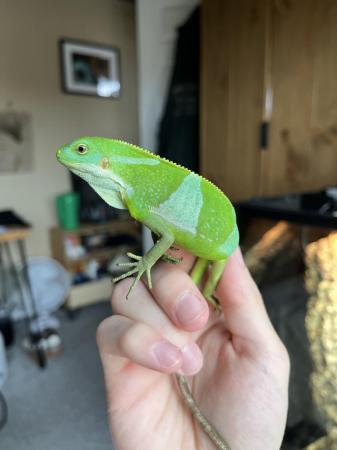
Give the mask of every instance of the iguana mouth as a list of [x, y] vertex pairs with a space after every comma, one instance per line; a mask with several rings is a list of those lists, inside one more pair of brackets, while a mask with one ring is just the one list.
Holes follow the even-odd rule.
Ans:
[[61, 163], [71, 170], [74, 171], [82, 173], [88, 173], [91, 171], [86, 170], [83, 168], [83, 164], [79, 163], [68, 163], [70, 162], [64, 163], [60, 160]]
[[[84, 164], [74, 162], [65, 164], [67, 168], [80, 177], [89, 183], [92, 187], [96, 186], [102, 189], [110, 189], [120, 193], [121, 191], [126, 189], [124, 185], [119, 180], [114, 177], [112, 173], [107, 172], [103, 169], [101, 167], [97, 167], [93, 165], [86, 168]], [[98, 171], [100, 173], [94, 173]]]

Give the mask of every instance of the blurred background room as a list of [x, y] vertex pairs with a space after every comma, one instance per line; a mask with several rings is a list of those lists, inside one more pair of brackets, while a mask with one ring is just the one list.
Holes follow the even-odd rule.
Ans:
[[149, 235], [123, 211], [109, 208], [88, 185], [58, 164], [54, 154], [58, 147], [83, 135], [111, 137], [137, 144], [204, 175], [220, 187], [235, 204], [245, 261], [261, 290], [270, 318], [289, 352], [292, 365], [287, 426], [282, 450], [337, 449], [337, 110], [337, 1], [331, 0], [69, 0], [0, 0], [0, 450], [110, 450], [112, 446], [107, 421], [103, 377], [95, 340], [97, 325], [110, 314], [111, 277], [119, 273], [117, 263], [126, 261], [126, 251], [139, 252], [148, 246]]

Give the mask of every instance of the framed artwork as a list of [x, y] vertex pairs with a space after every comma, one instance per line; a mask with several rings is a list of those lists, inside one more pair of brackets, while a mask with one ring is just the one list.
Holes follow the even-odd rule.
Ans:
[[121, 88], [120, 77], [120, 56], [119, 49], [111, 46], [72, 40], [62, 39], [60, 43], [61, 75], [63, 91], [70, 94], [78, 94], [95, 96], [105, 98], [119, 98]]

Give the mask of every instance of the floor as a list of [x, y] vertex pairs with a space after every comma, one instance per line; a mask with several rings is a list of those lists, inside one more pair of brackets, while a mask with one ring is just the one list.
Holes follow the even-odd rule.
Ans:
[[0, 449], [7, 450], [113, 450], [107, 423], [104, 386], [101, 367], [95, 340], [95, 331], [101, 320], [111, 313], [109, 302], [104, 302], [81, 310], [75, 321], [71, 321], [61, 312], [62, 324], [61, 332], [65, 350], [61, 356], [50, 359], [48, 367], [44, 370], [39, 370], [32, 360], [23, 353], [17, 344], [9, 352], [9, 376], [3, 390], [9, 409], [9, 421], [0, 434]]

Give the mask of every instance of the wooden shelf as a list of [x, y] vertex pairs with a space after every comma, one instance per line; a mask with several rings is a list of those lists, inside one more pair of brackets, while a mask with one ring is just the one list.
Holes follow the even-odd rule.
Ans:
[[113, 284], [110, 277], [105, 277], [96, 280], [75, 285], [71, 289], [71, 291], [67, 300], [67, 308], [71, 310], [77, 309], [86, 306], [103, 301], [110, 300], [113, 288]]
[[121, 253], [122, 248], [127, 248], [127, 250], [125, 251], [135, 252], [139, 249], [139, 246], [130, 246], [122, 245], [115, 247], [103, 248], [98, 250], [90, 251], [84, 255], [78, 258], [74, 259], [68, 259], [64, 264], [66, 268], [70, 271], [74, 271], [81, 263], [83, 264], [93, 259], [99, 262], [102, 262], [111, 259]]
[[[57, 260], [70, 272], [75, 274], [91, 260], [95, 260], [99, 263], [107, 263], [113, 258], [118, 255], [129, 251], [136, 252], [140, 250], [141, 238], [141, 232], [140, 225], [131, 218], [127, 218], [100, 224], [82, 224], [77, 230], [66, 230], [55, 227], [50, 230], [51, 254]], [[110, 276], [108, 276], [96, 280], [85, 282], [81, 284], [73, 285], [67, 301], [67, 308], [74, 309], [100, 301], [111, 297], [112, 285]], [[86, 253], [76, 258], [72, 258], [67, 255], [66, 248], [66, 240], [78, 240], [78, 244], [82, 245], [81, 241], [87, 237], [92, 236], [107, 235], [110, 237], [115, 237], [128, 235], [136, 239], [134, 246], [124, 243], [113, 246], [109, 245], [101, 248], [86, 249]]]
[[124, 219], [120, 219], [99, 224], [81, 224], [79, 228], [74, 230], [65, 230], [58, 228], [53, 228], [53, 230], [61, 231], [63, 235], [75, 235], [73, 234], [84, 236], [86, 235], [99, 234], [107, 232], [111, 234], [124, 234], [139, 235], [140, 226], [137, 222], [130, 218], [126, 218]]

